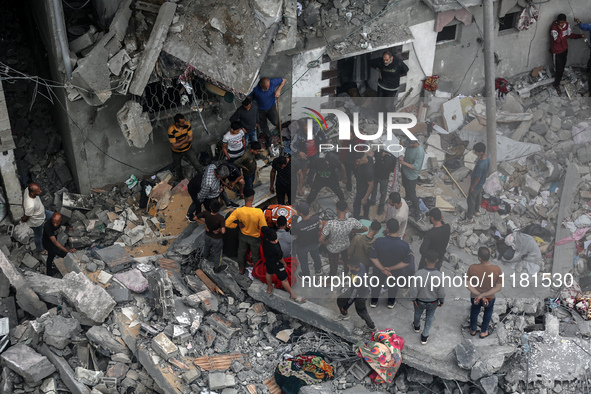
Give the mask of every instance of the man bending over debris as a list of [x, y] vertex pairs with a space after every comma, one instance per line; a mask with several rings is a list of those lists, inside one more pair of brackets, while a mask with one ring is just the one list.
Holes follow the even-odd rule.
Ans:
[[76, 252], [75, 248], [68, 249], [56, 240], [57, 234], [61, 225], [62, 219], [62, 215], [56, 212], [52, 215], [51, 219], [46, 222], [43, 229], [43, 238], [42, 242], [43, 246], [48, 252], [48, 256], [46, 262], [46, 275], [51, 276], [55, 275], [57, 272], [54, 267], [53, 262], [56, 255], [59, 257], [63, 258], [70, 252]]
[[245, 201], [245, 205], [233, 211], [226, 220], [225, 225], [228, 228], [236, 228], [238, 224], [240, 227], [238, 253], [239, 274], [245, 274], [245, 256], [249, 246], [251, 250], [253, 263], [255, 264], [260, 260], [260, 255], [259, 251], [261, 242], [260, 236], [261, 228], [267, 226], [266, 220], [262, 210], [253, 206], [255, 191], [251, 189], [244, 190]]
[[484, 313], [481, 328], [481, 333], [479, 337], [482, 339], [488, 337], [492, 332], [493, 328], [490, 322], [493, 312], [495, 300], [495, 294], [502, 289], [503, 285], [502, 271], [500, 267], [490, 263], [490, 250], [486, 247], [480, 247], [478, 250], [478, 259], [480, 263], [471, 265], [467, 272], [467, 279], [466, 286], [470, 290], [471, 294], [470, 329], [470, 335], [475, 336], [477, 332], [477, 326], [478, 318], [481, 308], [484, 307]]
[[223, 237], [225, 233], [225, 221], [223, 216], [219, 214], [221, 204], [218, 200], [214, 200], [209, 205], [209, 211], [202, 212], [196, 215], [196, 221], [201, 224], [205, 224], [206, 228], [206, 232], [204, 238], [204, 245], [202, 254], [202, 258], [207, 260], [211, 259], [216, 265], [213, 272], [217, 273], [221, 272], [227, 268], [227, 265], [221, 263], [223, 246]]
[[192, 148], [193, 134], [191, 124], [185, 120], [185, 117], [181, 114], [176, 114], [174, 117], [174, 123], [168, 129], [168, 137], [171, 144], [173, 160], [173, 164], [175, 169], [175, 174], [178, 181], [183, 180], [182, 165], [182, 161], [183, 157], [187, 158], [193, 166], [198, 172], [202, 172], [202, 167], [199, 162], [196, 152]]
[[273, 275], [276, 275], [285, 290], [289, 293], [292, 300], [300, 304], [306, 302], [305, 298], [297, 295], [290, 286], [286, 269], [287, 264], [284, 259], [277, 235], [274, 229], [267, 226], [263, 226], [262, 229], [264, 239], [263, 244], [263, 252], [266, 262], [266, 273], [267, 293], [272, 295], [273, 289], [273, 283], [272, 281]]

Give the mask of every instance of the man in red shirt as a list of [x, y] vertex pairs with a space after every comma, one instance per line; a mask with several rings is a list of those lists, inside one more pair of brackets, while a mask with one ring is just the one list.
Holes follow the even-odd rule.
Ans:
[[551, 51], [554, 55], [555, 69], [555, 79], [553, 85], [558, 95], [561, 96], [560, 84], [567, 61], [568, 47], [568, 38], [573, 39], [585, 38], [583, 34], [573, 34], [570, 26], [566, 20], [566, 14], [559, 14], [556, 21], [552, 25], [550, 30], [551, 40]]

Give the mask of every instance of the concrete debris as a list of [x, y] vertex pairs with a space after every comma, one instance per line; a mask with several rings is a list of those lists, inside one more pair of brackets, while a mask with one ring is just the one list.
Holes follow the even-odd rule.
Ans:
[[6, 366], [24, 378], [29, 383], [33, 385], [38, 385], [47, 377], [56, 371], [56, 369], [52, 363], [46, 358], [28, 346], [22, 344], [18, 344], [9, 348], [0, 357]]
[[63, 295], [71, 304], [75, 306], [76, 310], [92, 321], [99, 324], [103, 322], [112, 311], [116, 303], [108, 294], [105, 290], [91, 281], [83, 273], [70, 273], [63, 277], [64, 285], [62, 291]]
[[128, 142], [129, 146], [133, 146], [137, 148], [143, 148], [147, 143], [149, 141], [152, 134], [152, 126], [147, 112], [143, 112], [142, 106], [135, 101], [131, 100], [127, 102], [117, 114], [117, 119], [122, 132]]

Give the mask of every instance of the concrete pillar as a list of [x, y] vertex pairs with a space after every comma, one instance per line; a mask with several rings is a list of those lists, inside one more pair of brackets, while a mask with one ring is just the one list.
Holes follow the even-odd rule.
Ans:
[[9, 209], [14, 220], [18, 220], [24, 213], [22, 207], [22, 192], [18, 178], [14, 152], [13, 150], [15, 146], [12, 138], [10, 122], [6, 105], [6, 101], [2, 85], [0, 82], [0, 179], [4, 186], [8, 203], [11, 204]]
[[496, 171], [497, 163], [496, 140], [496, 108], [495, 85], [494, 43], [494, 23], [493, 0], [483, 0], [484, 10], [484, 55], [485, 77], [486, 116], [487, 124], [487, 153], [490, 160], [489, 174]]

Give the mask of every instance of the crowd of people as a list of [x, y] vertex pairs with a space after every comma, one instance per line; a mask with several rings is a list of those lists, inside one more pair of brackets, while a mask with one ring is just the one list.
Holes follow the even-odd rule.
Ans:
[[[435, 286], [432, 280], [440, 275], [450, 236], [450, 226], [445, 222], [441, 211], [435, 207], [422, 214], [416, 188], [426, 153], [418, 140], [400, 141], [406, 150], [398, 158], [385, 151], [357, 152], [351, 148], [358, 140], [341, 141], [338, 152], [320, 152], [320, 145], [328, 140], [324, 131], [303, 119], [292, 121], [285, 133], [289, 139], [287, 152], [270, 162], [259, 139], [258, 130], [268, 146], [273, 137], [266, 122], [278, 126], [279, 118], [275, 103], [286, 80], [281, 78], [264, 78], [229, 119], [230, 129], [222, 138], [223, 162], [200, 162], [192, 147], [193, 133], [191, 125], [181, 114], [177, 114], [168, 130], [176, 179], [183, 179], [181, 160], [186, 158], [196, 170], [187, 187], [192, 203], [187, 212], [187, 220], [205, 225], [204, 247], [202, 257], [215, 263], [217, 274], [228, 267], [222, 263], [223, 242], [228, 235], [227, 229], [238, 228], [238, 265], [240, 274], [246, 274], [248, 249], [252, 265], [262, 260], [266, 266], [265, 280], [268, 293], [273, 293], [273, 277], [277, 278], [293, 300], [300, 303], [307, 301], [292, 289], [294, 279], [288, 262], [295, 258], [299, 264], [298, 277], [322, 276], [349, 275], [353, 278], [369, 275], [377, 278], [377, 285], [347, 288], [337, 299], [340, 320], [349, 319], [348, 308], [354, 304], [357, 313], [365, 322], [367, 331], [376, 329], [366, 305], [370, 297], [370, 308], [378, 308], [380, 292], [387, 292], [387, 308], [394, 309], [399, 288], [388, 284], [388, 278], [415, 275], [425, 278], [422, 286], [410, 289], [415, 310], [413, 329], [419, 333], [421, 316], [425, 311], [426, 319], [421, 338], [423, 344], [427, 343], [436, 308], [444, 305], [445, 292], [441, 285]], [[57, 242], [56, 233], [61, 223], [61, 215], [45, 210], [39, 198], [42, 190], [33, 182], [24, 192], [25, 215], [21, 220], [33, 228], [37, 252], [47, 250], [46, 270], [49, 275], [55, 273], [53, 258], [74, 251]], [[279, 205], [293, 206], [297, 214], [288, 219], [282, 215], [270, 224], [262, 210], [253, 206], [255, 195], [254, 187], [258, 159], [271, 165], [269, 192], [275, 194]], [[478, 143], [473, 148], [479, 159], [472, 173], [466, 221], [471, 222], [478, 213], [489, 162], [484, 144]], [[468, 287], [472, 295], [471, 334], [476, 334], [476, 318], [481, 307], [485, 307], [485, 318], [481, 328], [481, 337], [488, 337], [495, 292], [500, 289], [495, 285]], [[414, 254], [405, 238], [410, 218], [416, 221], [428, 219], [433, 226], [423, 236], [417, 268]], [[334, 218], [326, 220], [313, 210], [319, 193], [326, 187], [337, 199]], [[480, 264], [469, 268], [468, 275], [500, 274], [498, 267], [490, 265], [490, 251], [483, 247], [478, 253]], [[405, 68], [387, 52], [382, 59], [381, 72], [390, 67], [403, 72]], [[229, 199], [227, 189], [245, 201], [243, 207]], [[398, 176], [404, 193], [389, 192]], [[225, 218], [220, 214], [223, 203], [234, 210]], [[390, 97], [394, 85], [381, 87], [383, 96]], [[328, 270], [323, 269], [321, 254], [328, 258]], [[313, 127], [312, 138], [308, 139], [308, 127]], [[353, 205], [350, 213], [347, 196]], [[313, 264], [313, 275], [309, 262], [309, 256]]]

